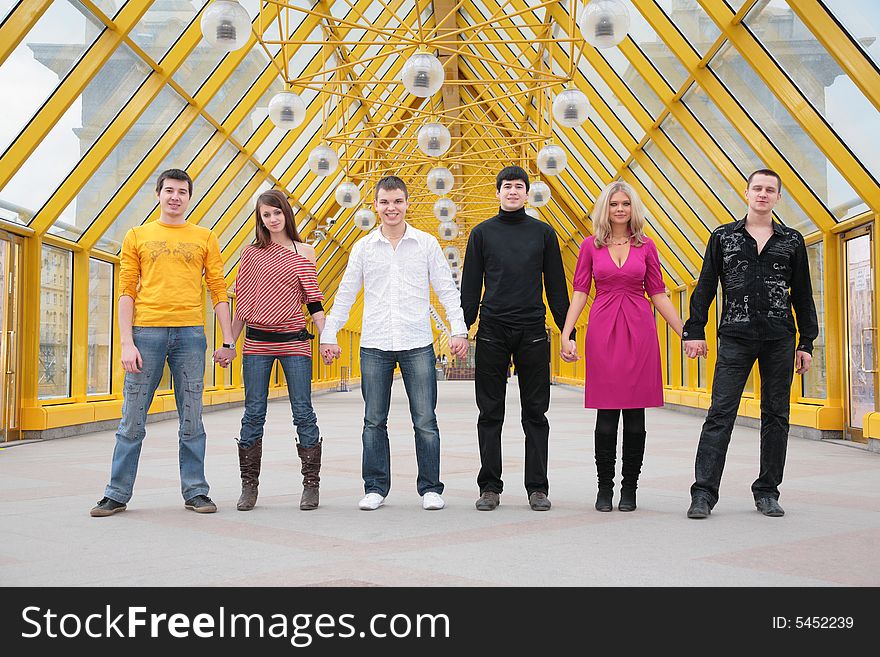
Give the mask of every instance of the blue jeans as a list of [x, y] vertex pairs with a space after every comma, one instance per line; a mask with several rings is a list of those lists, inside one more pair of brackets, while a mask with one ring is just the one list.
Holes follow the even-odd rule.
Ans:
[[361, 390], [366, 405], [362, 438], [363, 447], [362, 472], [365, 493], [377, 493], [386, 497], [390, 489], [390, 449], [387, 428], [394, 369], [399, 364], [408, 398], [415, 436], [415, 445], [418, 470], [417, 490], [420, 495], [430, 492], [442, 493], [444, 488], [439, 479], [440, 461], [440, 436], [435, 413], [437, 394], [435, 356], [432, 344], [421, 348], [399, 351], [387, 351], [369, 348], [360, 348], [361, 370]]
[[182, 495], [185, 501], [199, 495], [208, 495], [209, 488], [204, 472], [206, 436], [202, 420], [202, 399], [204, 386], [205, 356], [207, 345], [203, 326], [182, 327], [133, 327], [133, 339], [143, 361], [140, 373], [126, 373], [124, 381], [124, 400], [121, 420], [117, 433], [111, 468], [111, 479], [105, 490], [104, 496], [125, 504], [131, 499], [142, 445], [146, 432], [145, 425], [148, 411], [161, 378], [166, 360], [170, 368], [179, 420], [179, 463]]
[[245, 411], [241, 423], [239, 446], [243, 448], [249, 448], [262, 439], [266, 415], [269, 383], [272, 367], [276, 358], [280, 363], [285, 375], [294, 425], [297, 431], [297, 443], [303, 447], [311, 447], [319, 442], [320, 436], [316, 418], [311, 401], [311, 383], [312, 361], [308, 356], [285, 356], [246, 354], [243, 358], [243, 382], [245, 390]]

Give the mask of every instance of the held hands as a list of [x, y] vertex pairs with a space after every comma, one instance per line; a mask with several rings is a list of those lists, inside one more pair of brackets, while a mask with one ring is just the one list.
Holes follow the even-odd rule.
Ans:
[[228, 367], [236, 355], [236, 350], [234, 347], [230, 348], [221, 347], [214, 352], [213, 357], [214, 362], [224, 368]]
[[577, 346], [575, 341], [567, 338], [561, 338], [561, 350], [560, 354], [562, 359], [567, 362], [577, 362], [580, 358], [577, 352]]
[[469, 343], [467, 337], [450, 337], [450, 350], [454, 356], [463, 359], [466, 357], [469, 349]]
[[341, 356], [342, 351], [338, 344], [321, 343], [319, 348], [321, 356], [325, 365], [331, 365], [333, 361]]
[[803, 351], [797, 351], [795, 361], [796, 373], [800, 375], [805, 374], [810, 369], [812, 361], [812, 355]]
[[684, 340], [683, 344], [686, 356], [692, 359], [700, 357], [706, 357], [708, 352], [707, 342], [704, 340]]

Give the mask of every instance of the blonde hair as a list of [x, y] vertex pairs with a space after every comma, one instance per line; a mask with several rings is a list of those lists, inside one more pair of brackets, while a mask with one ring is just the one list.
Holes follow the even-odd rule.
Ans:
[[631, 206], [631, 213], [629, 223], [629, 227], [632, 234], [632, 241], [635, 246], [641, 246], [645, 241], [645, 209], [635, 189], [625, 181], [614, 181], [605, 187], [598, 197], [590, 217], [593, 224], [593, 229], [596, 248], [605, 247], [611, 234], [611, 225], [609, 217], [610, 203], [611, 196], [618, 192], [623, 192], [629, 198]]

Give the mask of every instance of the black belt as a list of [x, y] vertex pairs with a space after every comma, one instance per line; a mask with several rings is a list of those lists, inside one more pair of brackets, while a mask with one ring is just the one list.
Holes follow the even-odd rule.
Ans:
[[265, 331], [247, 326], [246, 329], [246, 338], [253, 340], [265, 342], [275, 342], [280, 343], [294, 341], [306, 341], [316, 337], [305, 329], [295, 332], [275, 332]]

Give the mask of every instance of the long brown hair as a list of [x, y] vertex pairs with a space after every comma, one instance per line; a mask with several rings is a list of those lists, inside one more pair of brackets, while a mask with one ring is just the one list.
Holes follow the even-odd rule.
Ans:
[[270, 206], [281, 210], [285, 218], [285, 232], [289, 238], [295, 242], [301, 242], [294, 219], [293, 212], [286, 195], [279, 190], [274, 189], [261, 193], [256, 202], [255, 218], [256, 222], [255, 231], [256, 236], [255, 245], [259, 248], [266, 248], [271, 242], [270, 232], [263, 223], [260, 214], [260, 206]]

